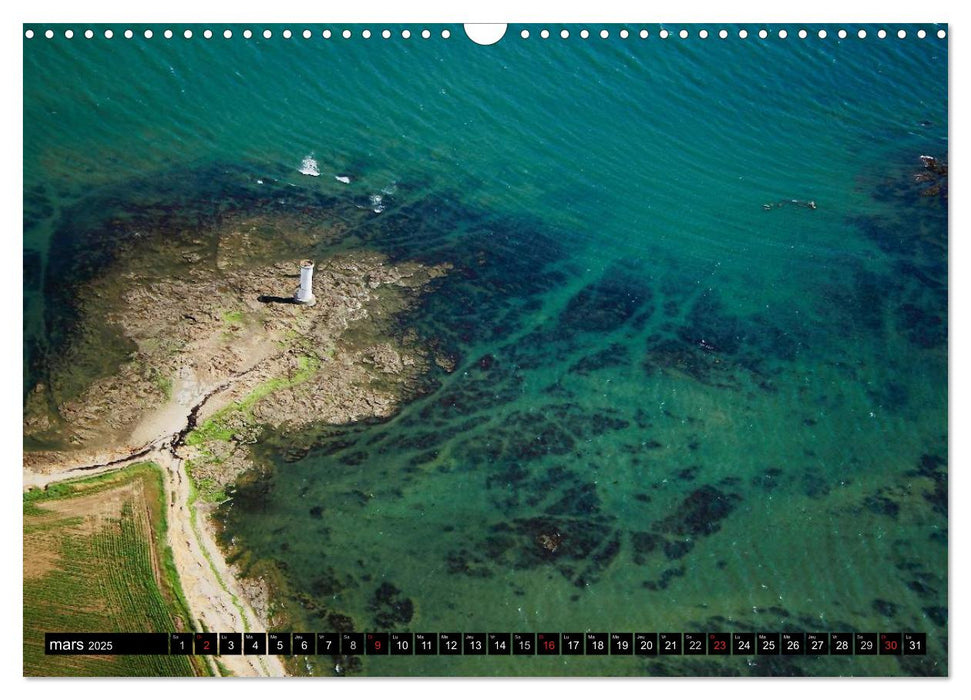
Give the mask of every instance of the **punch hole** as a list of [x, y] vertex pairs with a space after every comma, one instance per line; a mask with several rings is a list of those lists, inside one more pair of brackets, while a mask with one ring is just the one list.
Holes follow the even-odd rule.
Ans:
[[154, 35], [152, 30], [148, 29], [144, 31], [144, 38], [149, 39], [151, 39]]
[[837, 35], [840, 39], [844, 39], [847, 37], [847, 33], [845, 29], [840, 29], [837, 34]]
[[134, 35], [133, 31], [129, 29], [124, 32], [124, 37], [127, 39], [132, 39]]
[[94, 35], [93, 31], [89, 29], [84, 32], [84, 35], [86, 39], [92, 39]]
[[768, 34], [767, 30], [763, 29], [758, 32], [758, 34], [759, 38], [764, 39], [768, 38]]
[[305, 29], [302, 33], [302, 37], [306, 40], [311, 38], [312, 34], [312, 33], [309, 29]]
[[641, 29], [639, 33], [639, 37], [642, 39], [647, 39], [649, 36], [649, 31], [645, 29]]
[[446, 39], [450, 38], [451, 34], [450, 30], [446, 29], [443, 29], [441, 33], [442, 39]]
[[778, 33], [778, 37], [781, 39], [786, 39], [788, 36], [788, 32], [784, 29], [780, 29]]
[[25, 36], [27, 39], [31, 39], [34, 37], [34, 33], [32, 29], [27, 29], [25, 32]]
[[387, 29], [383, 30], [381, 35], [383, 39], [388, 40], [386, 39], [390, 39], [391, 35], [391, 31]]
[[748, 34], [747, 30], [743, 29], [741, 30], [740, 30], [738, 34], [739, 38], [744, 39], [748, 38]]
[[922, 29], [919, 29], [917, 33], [917, 37], [920, 39], [924, 39], [926, 36], [926, 31]]
[[609, 31], [605, 29], [601, 30], [600, 35], [601, 39], [607, 39], [609, 36]]
[[878, 38], [882, 39], [886, 38], [887, 34], [887, 33], [884, 29], [880, 29], [877, 33]]
[[325, 39], [330, 39], [332, 35], [332, 31], [328, 29], [324, 29], [322, 33], [322, 37]]
[[186, 29], [183, 33], [184, 38], [187, 39], [191, 39], [193, 35], [192, 31], [188, 29]]
[[703, 29], [699, 31], [699, 37], [702, 39], [707, 39], [709, 35], [709, 32], [705, 29]]
[[803, 39], [807, 38], [808, 34], [808, 33], [805, 29], [801, 29], [798, 33], [799, 39]]
[[173, 37], [173, 33], [171, 29], [166, 29], [163, 34], [164, 38], [166, 39], [170, 39]]
[[543, 29], [542, 31], [541, 29], [540, 35], [542, 39], [547, 39], [550, 35], [549, 31], [547, 29]]
[[629, 36], [629, 31], [626, 29], [622, 29], [619, 34], [622, 39], [627, 39]]
[[666, 29], [662, 29], [659, 33], [659, 37], [662, 39], [667, 39], [669, 35], [669, 33]]
[[906, 31], [902, 29], [898, 31], [897, 35], [899, 39], [905, 39], [906, 37]]
[[727, 39], [728, 34], [727, 30], [723, 29], [721, 30], [720, 30], [718, 34], [719, 38], [723, 39]]
[[372, 35], [372, 34], [371, 30], [367, 29], [366, 29], [362, 31], [362, 37], [365, 39], [370, 39]]
[[49, 29], [45, 33], [45, 37], [48, 39], [52, 39], [54, 35], [53, 31]]
[[65, 38], [69, 39], [73, 39], [74, 34], [73, 30], [69, 29], [64, 32], [64, 34]]
[[206, 29], [203, 33], [203, 37], [208, 40], [212, 38], [213, 37], [213, 33], [211, 29]]
[[252, 38], [253, 34], [251, 30], [247, 29], [243, 31], [243, 36], [246, 40]]
[[346, 29], [342, 31], [342, 36], [345, 40], [351, 38], [352, 34], [351, 30], [347, 29]]
[[272, 38], [272, 34], [271, 30], [267, 29], [265, 30], [264, 30], [262, 35], [265, 39], [269, 39]]
[[580, 33], [580, 38], [585, 39], [589, 38], [589, 32], [587, 29], [583, 29]]
[[826, 31], [822, 29], [818, 31], [818, 36], [820, 39], [824, 39], [828, 36]]
[[475, 43], [483, 46], [495, 44], [502, 39], [506, 32], [508, 24], [465, 24], [464, 29], [467, 36]]
[[292, 33], [290, 29], [285, 29], [282, 33], [283, 38], [285, 39], [289, 39], [292, 37]]
[[528, 39], [530, 35], [529, 31], [525, 29], [523, 29], [520, 33], [521, 38], [524, 39]]
[[942, 29], [937, 32], [937, 36], [939, 39], [943, 39], [947, 36], [945, 30]]
[[566, 39], [569, 38], [570, 34], [568, 30], [564, 29], [560, 31], [560, 35], [562, 39]]
[[421, 33], [422, 38], [428, 40], [431, 36], [431, 31], [427, 29], [423, 29]]
[[867, 34], [866, 30], [860, 29], [858, 32], [858, 38], [862, 39], [866, 38]]
[[403, 30], [401, 34], [402, 38], [407, 39], [411, 38], [411, 34], [410, 30], [406, 29], [404, 30]]

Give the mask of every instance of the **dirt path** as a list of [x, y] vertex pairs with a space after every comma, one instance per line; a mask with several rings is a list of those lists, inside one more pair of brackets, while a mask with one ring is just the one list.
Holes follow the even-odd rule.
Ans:
[[[139, 461], [152, 461], [159, 465], [164, 475], [168, 526], [167, 536], [185, 598], [197, 627], [216, 632], [266, 631], [268, 625], [252, 607], [214, 539], [212, 529], [205, 515], [192, 509], [190, 481], [183, 460], [178, 454], [179, 444], [202, 405], [229, 384], [201, 396], [187, 415], [182, 413], [180, 425], [168, 426], [164, 436], [125, 454], [103, 454], [85, 464], [63, 465], [56, 471], [46, 473], [25, 468], [23, 488], [44, 487], [60, 481], [115, 471]], [[287, 674], [278, 656], [218, 656], [220, 664], [235, 676], [262, 676], [281, 677]]]
[[[189, 478], [185, 472], [183, 460], [168, 450], [161, 450], [152, 458], [162, 468], [166, 481], [166, 493], [172, 496], [168, 500], [168, 536], [180, 582], [191, 612], [196, 621], [210, 631], [266, 631], [267, 625], [251, 607], [213, 537], [204, 515], [191, 513]], [[219, 656], [221, 663], [236, 676], [264, 676], [281, 677], [287, 675], [279, 658], [275, 656], [241, 656]]]

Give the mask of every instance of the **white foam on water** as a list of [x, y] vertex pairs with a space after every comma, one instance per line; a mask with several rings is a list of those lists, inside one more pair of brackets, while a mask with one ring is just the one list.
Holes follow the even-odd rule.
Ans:
[[350, 177], [343, 175], [338, 175], [334, 177], [338, 181], [345, 184], [349, 184], [351, 181]]
[[317, 163], [312, 154], [305, 157], [302, 161], [299, 172], [305, 175], [316, 177], [320, 175], [319, 168]]
[[385, 207], [383, 203], [383, 196], [379, 194], [372, 194], [369, 199], [372, 210], [376, 213], [380, 213], [384, 211]]

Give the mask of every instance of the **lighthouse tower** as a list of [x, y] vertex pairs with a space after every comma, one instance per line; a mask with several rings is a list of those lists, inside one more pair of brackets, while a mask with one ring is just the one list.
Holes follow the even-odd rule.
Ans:
[[308, 305], [315, 305], [316, 301], [312, 291], [312, 284], [314, 265], [313, 261], [309, 260], [303, 260], [300, 264], [300, 285], [294, 295], [295, 302]]

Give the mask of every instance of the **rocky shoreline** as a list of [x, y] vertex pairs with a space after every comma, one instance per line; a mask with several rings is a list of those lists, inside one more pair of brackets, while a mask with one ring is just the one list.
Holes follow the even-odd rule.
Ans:
[[[298, 257], [264, 261], [265, 251], [236, 220], [214, 234], [215, 254], [202, 254], [206, 241], [152, 239], [120, 250], [114, 263], [77, 288], [79, 323], [61, 362], [53, 363], [46, 382], [33, 387], [24, 406], [24, 440], [43, 448], [24, 450], [24, 488], [41, 487], [65, 479], [121, 468], [136, 461], [152, 460], [161, 466], [171, 491], [169, 539], [192, 612], [206, 627], [270, 626], [270, 594], [265, 581], [242, 581], [218, 549], [210, 512], [230, 495], [237, 479], [256, 468], [251, 450], [264, 427], [283, 430], [390, 417], [402, 400], [418, 393], [431, 363], [448, 367], [450, 359], [430, 354], [416, 334], [396, 327], [395, 316], [415, 303], [435, 279], [448, 273], [450, 266], [390, 261], [382, 254], [368, 250], [344, 251], [318, 259], [313, 285], [314, 306], [291, 303], [299, 270]], [[128, 351], [112, 371], [93, 377], [86, 385], [78, 378], [99, 360], [106, 332]], [[282, 675], [284, 667], [274, 662], [259, 668], [251, 664], [230, 670], [241, 675]]]

